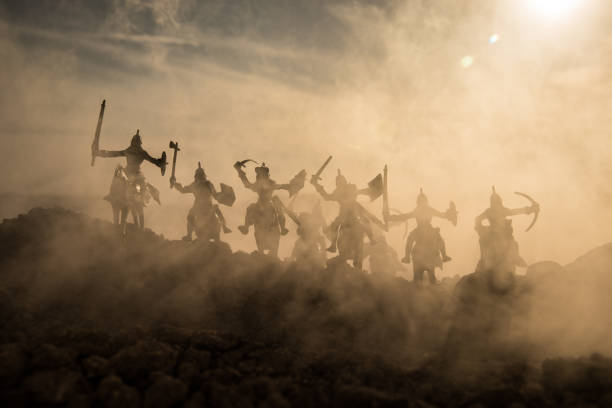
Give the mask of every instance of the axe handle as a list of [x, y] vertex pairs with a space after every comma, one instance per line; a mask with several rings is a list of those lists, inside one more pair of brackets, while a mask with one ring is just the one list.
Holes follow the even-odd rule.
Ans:
[[91, 166], [94, 166], [96, 155], [99, 150], [99, 141], [101, 130], [103, 119], [105, 108], [105, 100], [102, 100], [101, 106], [98, 120], [94, 137], [91, 148], [92, 151]]
[[170, 180], [170, 187], [172, 188], [174, 184], [176, 179], [175, 176], [175, 168], [178, 150], [178, 145], [179, 144], [175, 143], [176, 145], [174, 148], [173, 161], [172, 166], [172, 170]]

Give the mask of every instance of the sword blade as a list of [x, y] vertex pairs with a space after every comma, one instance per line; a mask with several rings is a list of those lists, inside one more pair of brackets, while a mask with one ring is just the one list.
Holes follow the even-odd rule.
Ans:
[[99, 141], [101, 130], [103, 119], [105, 108], [105, 100], [103, 100], [101, 106], [100, 111], [93, 142], [92, 141], [91, 152], [92, 150], [91, 166], [94, 166], [95, 160], [96, 155], [99, 149]]
[[331, 160], [332, 158], [331, 154], [315, 174], [316, 178], [320, 180], [320, 176]]

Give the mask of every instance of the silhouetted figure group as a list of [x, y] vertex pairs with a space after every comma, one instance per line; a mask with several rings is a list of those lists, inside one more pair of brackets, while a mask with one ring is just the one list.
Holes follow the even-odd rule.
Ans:
[[[452, 200], [445, 213], [433, 208], [421, 188], [417, 197], [415, 210], [407, 213], [390, 214], [388, 204], [387, 167], [384, 171], [384, 180], [379, 173], [365, 188], [359, 189], [338, 170], [334, 191], [330, 193], [320, 184], [321, 174], [331, 159], [331, 155], [309, 181], [324, 200], [336, 202], [339, 208], [337, 217], [327, 226], [319, 203], [309, 212], [295, 213], [291, 208], [287, 208], [275, 193], [280, 190], [286, 190], [293, 198], [304, 188], [306, 171], [302, 170], [287, 184], [278, 184], [270, 176], [270, 169], [263, 163], [255, 168], [255, 181], [251, 182], [245, 172], [248, 163], [256, 161], [249, 159], [235, 162], [234, 167], [244, 187], [256, 193], [258, 200], [247, 207], [243, 225], [238, 226], [238, 230], [246, 236], [254, 226], [254, 236], [258, 252], [277, 256], [281, 236], [287, 235], [286, 214], [296, 223], [298, 235], [290, 259], [301, 264], [323, 267], [328, 262], [326, 252], [339, 254], [333, 259], [343, 262], [350, 260], [356, 269], [361, 269], [364, 258], [368, 257], [372, 274], [394, 275], [405, 268], [402, 264], [413, 264], [414, 282], [422, 283], [426, 274], [431, 285], [436, 282], [435, 270], [451, 260], [439, 228], [432, 225], [433, 217], [445, 219], [456, 225], [458, 212]], [[98, 145], [104, 107], [103, 103], [92, 149], [92, 165], [96, 157], [126, 157], [126, 167], [116, 166], [109, 194], [104, 198], [111, 203], [114, 223], [120, 226], [121, 232], [125, 237], [127, 215], [131, 212], [137, 228], [144, 228], [144, 209], [151, 197], [160, 204], [159, 191], [147, 182], [141, 171], [141, 165], [145, 160], [160, 168], [163, 176], [167, 165], [165, 151], [157, 160], [142, 148], [142, 140], [138, 130], [127, 149], [115, 151], [99, 150]], [[521, 214], [536, 214], [528, 230], [534, 225], [540, 206], [526, 194], [516, 193], [530, 200], [531, 206], [515, 209], [506, 208], [493, 187], [489, 208], [476, 217], [475, 228], [479, 236], [481, 257], [477, 267], [479, 273], [514, 273], [515, 266], [527, 266], [518, 251], [518, 245], [513, 235], [512, 221], [508, 217]], [[220, 241], [220, 232], [232, 233], [218, 204], [232, 207], [236, 199], [233, 188], [222, 183], [218, 192], [199, 162], [194, 174], [194, 181], [186, 186], [176, 181], [175, 172], [178, 142], [170, 142], [170, 148], [174, 150], [170, 186], [183, 194], [194, 194], [194, 203], [187, 216], [187, 232], [183, 239], [191, 242], [194, 233], [200, 241]], [[399, 262], [397, 253], [387, 243], [384, 233], [389, 227], [412, 219], [416, 220], [416, 226], [407, 237], [404, 257]], [[358, 203], [358, 197], [366, 195], [373, 201], [383, 195], [383, 222]]]

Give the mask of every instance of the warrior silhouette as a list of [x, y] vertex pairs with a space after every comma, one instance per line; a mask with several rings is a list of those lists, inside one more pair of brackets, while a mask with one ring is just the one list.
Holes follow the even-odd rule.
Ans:
[[389, 221], [396, 221], [403, 222], [413, 218], [416, 220], [417, 226], [408, 236], [405, 249], [405, 255], [401, 262], [406, 263], [411, 263], [411, 254], [413, 246], [418, 236], [419, 230], [428, 231], [435, 236], [435, 240], [436, 246], [442, 257], [442, 262], [448, 262], [453, 259], [447, 255], [445, 243], [441, 236], [439, 228], [435, 228], [430, 224], [434, 216], [439, 218], [446, 219], [456, 224], [456, 212], [453, 205], [445, 212], [441, 212], [430, 206], [427, 197], [421, 188], [416, 201], [417, 206], [412, 212], [404, 214], [390, 215], [387, 216]]
[[405, 271], [406, 267], [400, 261], [397, 253], [387, 242], [385, 235], [382, 233], [376, 234], [375, 243], [364, 244], [364, 258], [369, 257], [370, 270], [373, 275], [397, 276], [398, 271]]
[[286, 235], [289, 231], [286, 227], [286, 220], [281, 206], [273, 195], [275, 190], [285, 190], [290, 191], [290, 184], [278, 184], [270, 178], [270, 173], [269, 168], [263, 162], [262, 165], [255, 168], [256, 178], [255, 182], [251, 184], [241, 166], [245, 165], [241, 162], [237, 162], [234, 166], [237, 171], [239, 176], [245, 187], [253, 191], [258, 194], [258, 201], [250, 205], [247, 209], [244, 225], [238, 227], [242, 234], [248, 234], [250, 226], [254, 225], [256, 220], [259, 215], [259, 209], [263, 204], [271, 203], [275, 211], [282, 235]]
[[234, 167], [245, 187], [257, 193], [259, 199], [247, 208], [244, 225], [237, 227], [242, 234], [248, 234], [250, 226], [255, 226], [255, 237], [259, 252], [263, 253], [267, 249], [272, 255], [277, 256], [280, 235], [287, 235], [286, 221], [280, 200], [272, 194], [277, 190], [287, 190], [291, 196], [295, 194], [304, 186], [305, 171], [303, 170], [287, 184], [278, 184], [270, 178], [270, 169], [264, 164], [255, 168], [256, 176], [255, 182], [250, 182], [243, 169], [246, 163], [251, 159], [235, 162]]
[[[213, 203], [213, 198], [218, 201], [219, 196], [212, 182], [208, 180], [205, 172], [198, 161], [198, 167], [195, 172], [194, 177], [194, 182], [184, 187], [180, 182], [174, 182], [173, 187], [182, 194], [193, 194], [195, 197], [194, 205], [190, 210], [187, 217], [187, 234], [182, 240], [192, 241], [192, 236], [194, 231], [199, 232], [195, 229], [202, 222], [196, 222], [197, 218], [217, 217], [213, 219], [208, 218], [210, 223], [216, 224], [216, 221], [220, 222], [224, 233], [231, 233], [231, 229], [226, 226], [226, 222], [219, 206]], [[218, 239], [218, 233], [213, 233], [207, 237]], [[207, 226], [214, 229], [212, 225]]]
[[[536, 218], [539, 211], [539, 205], [528, 196], [521, 193], [516, 193], [526, 197], [531, 201], [532, 205], [526, 207], [511, 209], [504, 206], [502, 199], [496, 192], [493, 186], [490, 201], [490, 207], [477, 216], [475, 220], [475, 228], [479, 234], [480, 238], [480, 243], [481, 257], [477, 269], [478, 271], [494, 269], [505, 265], [512, 269], [516, 266], [528, 266], [519, 254], [518, 244], [513, 235], [512, 220], [506, 218], [516, 215], [536, 213]], [[532, 227], [535, 222], [535, 218], [528, 230]], [[486, 220], [488, 225], [482, 224]]]
[[339, 214], [329, 226], [329, 237], [331, 244], [327, 250], [332, 253], [337, 251], [337, 244], [340, 225], [355, 220], [360, 224], [370, 241], [374, 241], [371, 226], [363, 208], [358, 203], [356, 198], [360, 195], [370, 195], [370, 189], [366, 188], [359, 190], [355, 184], [349, 183], [338, 169], [336, 180], [336, 189], [331, 193], [327, 193], [322, 185], [320, 185], [317, 177], [313, 175], [311, 179], [311, 183], [319, 194], [327, 201], [336, 201], [339, 205]]
[[445, 212], [441, 212], [430, 206], [427, 196], [426, 197], [421, 188], [417, 198], [417, 206], [412, 212], [403, 214], [393, 215], [387, 213], [383, 215], [388, 221], [395, 222], [403, 222], [413, 218], [416, 220], [417, 226], [409, 235], [406, 244], [405, 255], [401, 262], [410, 263], [414, 254], [414, 280], [418, 282], [422, 281], [424, 273], [427, 272], [431, 283], [436, 283], [435, 272], [435, 267], [441, 267], [443, 262], [447, 262], [451, 260], [446, 251], [445, 243], [440, 233], [440, 229], [432, 226], [431, 221], [434, 216], [440, 218], [446, 219], [452, 222], [456, 225], [457, 213], [454, 204], [451, 202], [449, 209]]
[[326, 263], [325, 247], [326, 243], [325, 238], [321, 232], [325, 225], [325, 220], [322, 213], [320, 203], [317, 203], [312, 212], [302, 212], [298, 214], [287, 208], [285, 210], [298, 226], [297, 231], [298, 238], [295, 243], [292, 251], [290, 259], [306, 266], [315, 266], [324, 267]]
[[144, 215], [143, 208], [148, 200], [149, 194], [159, 203], [159, 192], [151, 185], [145, 182], [145, 178], [140, 169], [141, 164], [146, 160], [162, 169], [162, 174], [164, 173], [166, 164], [165, 157], [165, 152], [163, 152], [162, 157], [158, 159], [153, 158], [142, 147], [142, 141], [138, 129], [136, 133], [132, 138], [130, 145], [127, 149], [117, 151], [99, 150], [95, 152], [96, 156], [105, 158], [120, 157], [126, 157], [127, 165], [125, 168], [125, 173], [127, 177], [129, 186], [128, 191], [128, 200], [130, 203], [130, 208], [136, 215], [137, 224], [140, 228], [144, 228]]

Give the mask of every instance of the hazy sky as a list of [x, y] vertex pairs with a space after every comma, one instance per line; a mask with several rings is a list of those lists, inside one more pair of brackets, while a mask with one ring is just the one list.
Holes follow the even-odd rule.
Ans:
[[[231, 166], [237, 160], [249, 158], [267, 162], [276, 181], [285, 182], [303, 168], [312, 174], [330, 153], [335, 157], [324, 176], [324, 185], [331, 190], [337, 167], [361, 187], [387, 164], [390, 168], [390, 206], [405, 211], [412, 209], [419, 187], [423, 187], [433, 205], [442, 210], [454, 199], [461, 215], [457, 228], [439, 220], [453, 261], [443, 273], [470, 273], [479, 254], [472, 219], [488, 205], [491, 185], [495, 184], [509, 206], [528, 205], [512, 191], [525, 191], [541, 203], [542, 213], [532, 232], [522, 233], [530, 221], [527, 216], [515, 219], [516, 235], [527, 262], [550, 259], [566, 262], [597, 245], [610, 241], [612, 189], [608, 182], [612, 169], [608, 135], [612, 125], [612, 4], [602, 0], [489, 0], [319, 1], [315, 0], [223, 1], [168, 0], [150, 1], [0, 1], [0, 136], [3, 141], [0, 192], [42, 194], [51, 193], [102, 196], [107, 192], [112, 171], [118, 160], [99, 159], [91, 168], [89, 153], [101, 99], [108, 99], [100, 148], [124, 149], [137, 128], [141, 130], [145, 148], [155, 157], [168, 148], [168, 140], [178, 140], [182, 148], [177, 165], [178, 181], [189, 182], [199, 159], [212, 180], [234, 185], [239, 201], [226, 212], [235, 229], [254, 195], [243, 188]], [[149, 207], [148, 226], [175, 239], [183, 233], [183, 219], [192, 199], [170, 190], [157, 169], [145, 164], [142, 171], [161, 191], [164, 207]], [[396, 249], [403, 252], [402, 227], [389, 234]], [[253, 249], [252, 237], [237, 246]], [[335, 206], [328, 206], [328, 221], [335, 217]], [[380, 201], [368, 206], [380, 215]], [[545, 8], [551, 4], [567, 6], [566, 10]], [[302, 194], [314, 194], [309, 185]]]

